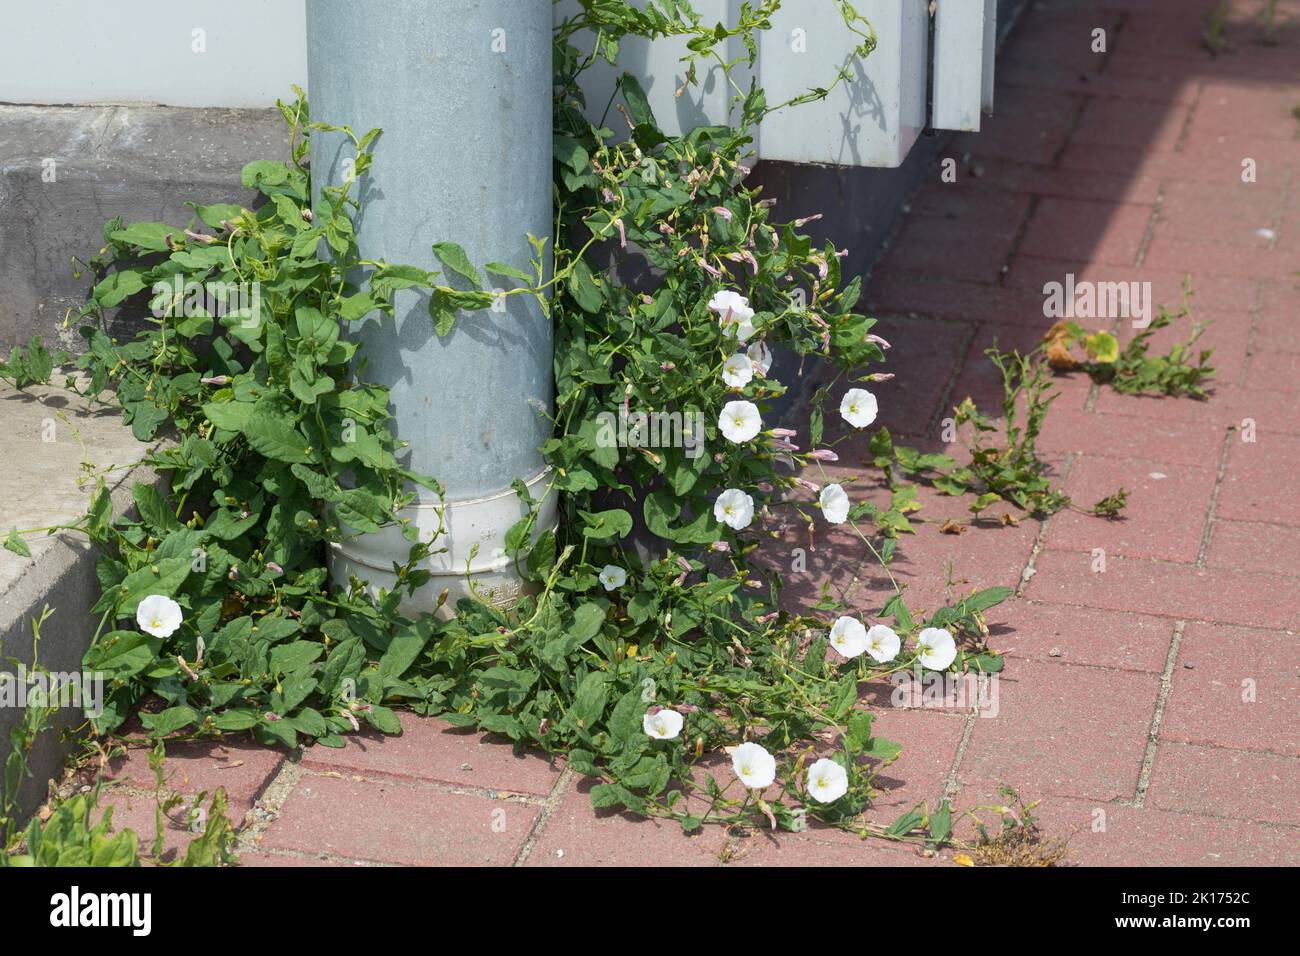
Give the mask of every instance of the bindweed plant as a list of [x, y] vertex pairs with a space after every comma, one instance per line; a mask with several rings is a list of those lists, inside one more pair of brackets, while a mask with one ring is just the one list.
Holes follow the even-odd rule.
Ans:
[[[772, 403], [788, 390], [772, 373], [776, 348], [838, 370], [821, 394], [840, 397], [840, 417], [854, 429], [868, 428], [877, 414], [870, 367], [885, 357], [871, 318], [857, 311], [861, 280], [841, 275], [842, 250], [812, 243], [801, 219], [775, 219], [772, 203], [744, 184], [753, 126], [771, 110], [759, 88], [734, 88], [736, 124], [665, 134], [633, 77], [623, 75], [606, 125], [585, 120], [579, 76], [599, 57], [615, 63], [623, 37], [686, 37], [688, 84], [697, 60], [732, 70], [718, 49], [737, 36], [753, 61], [755, 38], [781, 0], [744, 5], [737, 27], [706, 25], [684, 0], [635, 5], [602, 0], [556, 27], [555, 236], [534, 238], [532, 271], [471, 262], [452, 236], [432, 247], [444, 272], [364, 259], [355, 241], [356, 185], [373, 163], [378, 134], [312, 121], [304, 98], [280, 105], [294, 140], [290, 161], [250, 163], [242, 179], [266, 199], [255, 209], [197, 205], [190, 225], [109, 222], [102, 252], [87, 264], [97, 282], [76, 321], [88, 347], [69, 387], [120, 406], [140, 441], [168, 440], [144, 457], [164, 483], [135, 486], [135, 515], [115, 514], [102, 481], [76, 526], [100, 546], [101, 627], [85, 663], [112, 681], [99, 731], [116, 731], [148, 694], [162, 699], [140, 721], [153, 738], [247, 732], [265, 744], [339, 746], [362, 725], [397, 734], [396, 706], [502, 735], [518, 745], [568, 755], [569, 766], [597, 778], [592, 802], [675, 819], [688, 831], [709, 823], [802, 829], [808, 816], [859, 832], [936, 846], [951, 841], [952, 809], [919, 807], [888, 823], [868, 819], [876, 780], [900, 748], [875, 734], [862, 685], [902, 672], [997, 671], [1003, 660], [987, 647], [984, 615], [1011, 593], [1005, 588], [981, 589], [923, 615], [896, 585], [871, 608], [822, 601], [811, 615], [780, 606], [781, 577], [757, 560], [789, 507], [828, 524], [848, 524], [887, 570], [894, 548], [874, 521], [864, 533], [841, 485], [818, 486], [799, 477], [809, 463], [830, 460], [818, 409], [805, 436], [772, 423]], [[436, 334], [456, 335], [459, 313], [491, 307], [497, 295], [534, 296], [555, 326], [554, 434], [544, 447], [561, 505], [557, 528], [537, 527], [537, 500], [514, 484], [531, 511], [508, 536], [516, 566], [534, 588], [509, 610], [470, 598], [411, 617], [401, 600], [429, 580], [428, 559], [444, 547], [440, 534], [422, 540], [403, 515], [417, 485], [439, 494], [438, 479], [402, 468], [384, 386], [369, 382], [349, 327], [374, 313], [391, 314], [394, 290], [424, 289]], [[328, 585], [327, 545], [398, 524], [411, 544], [394, 593]], [[310, 199], [310, 134], [338, 130], [351, 142], [354, 176]], [[613, 435], [625, 421], [633, 434], [653, 414], [703, 422], [694, 446], [651, 447]], [[133, 296], [147, 298], [153, 318], [130, 342], [116, 340], [106, 314]], [[832, 3], [869, 55], [875, 33], [847, 2]], [[842, 68], [830, 84], [780, 106], [794, 107], [851, 78]], [[484, 272], [511, 286], [490, 292]]]
[[[1196, 344], [1209, 324], [1190, 320], [1190, 286], [1185, 284], [1183, 301], [1175, 313], [1162, 305], [1149, 325], [1137, 332], [1122, 349], [1117, 338], [1109, 331], [1089, 332], [1073, 321], [1059, 323], [1049, 331], [1043, 342], [1049, 364], [1056, 370], [1082, 369], [1100, 384], [1108, 386], [1123, 394], [1185, 396], [1203, 400], [1208, 397], [1202, 383], [1212, 375], [1214, 370], [1209, 363], [1214, 348], [1196, 349]], [[1158, 331], [1185, 319], [1192, 322], [1188, 337], [1161, 354], [1151, 355], [1151, 338]], [[1076, 350], [1083, 352], [1083, 358], [1076, 357]]]
[[[101, 810], [102, 779], [97, 776], [94, 784], [68, 796], [55, 796], [24, 828], [19, 821], [19, 793], [24, 780], [31, 779], [29, 764], [33, 749], [41, 736], [54, 734], [53, 723], [65, 694], [58, 678], [34, 663], [30, 672], [20, 671], [23, 681], [39, 675], [40, 679], [25, 695], [20, 717], [9, 733], [9, 750], [0, 779], [0, 867], [61, 866], [139, 866], [143, 861], [154, 865], [206, 866], [233, 862], [233, 827], [227, 815], [226, 795], [219, 787], [205, 808], [199, 809], [206, 792], [193, 798], [193, 812], [201, 826], [190, 827], [194, 835], [184, 853], [171, 862], [162, 860], [164, 813], [180, 800], [176, 796], [163, 797], [163, 743], [159, 740], [150, 761], [155, 772], [157, 789], [156, 830], [152, 847], [142, 850], [138, 833], [128, 828], [114, 829], [112, 805]], [[32, 620], [33, 648], [39, 648], [41, 627], [53, 612], [47, 605], [40, 617]], [[3, 680], [15, 680], [14, 674], [5, 673]]]
[[[1046, 516], [1073, 505], [1070, 498], [1052, 482], [1048, 467], [1038, 456], [1037, 441], [1049, 408], [1056, 397], [1043, 361], [1038, 354], [1001, 353], [996, 347], [985, 352], [1003, 378], [1002, 424], [982, 413], [968, 396], [954, 410], [952, 425], [956, 435], [966, 441], [970, 463], [961, 465], [949, 455], [921, 452], [913, 448], [896, 444], [888, 430], [882, 428], [872, 436], [869, 447], [873, 466], [881, 468], [893, 491], [893, 502], [884, 522], [877, 516], [877, 525], [889, 535], [911, 530], [909, 522], [891, 516], [915, 509], [916, 488], [905, 483], [904, 478], [925, 480], [942, 493], [954, 496], [974, 496], [968, 508], [975, 517], [997, 502], [1006, 501], [1035, 516]], [[1104, 498], [1087, 511], [1101, 516], [1116, 517], [1125, 505], [1126, 493], [1122, 488]], [[964, 527], [949, 521], [945, 530]], [[1001, 442], [991, 440], [1000, 430]]]

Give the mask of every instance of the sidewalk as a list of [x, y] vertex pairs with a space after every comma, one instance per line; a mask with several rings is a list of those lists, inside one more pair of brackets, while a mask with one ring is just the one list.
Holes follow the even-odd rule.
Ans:
[[[1199, 43], [1207, 0], [1104, 0], [1032, 4], [999, 63], [997, 114], [979, 134], [956, 139], [945, 154], [958, 160], [957, 182], [942, 183], [937, 167], [872, 277], [866, 296], [898, 378], [875, 389], [890, 430], [935, 448], [942, 416], [967, 394], [990, 411], [1002, 392], [984, 348], [1032, 348], [1053, 321], [1042, 316], [1044, 281], [1151, 281], [1156, 302], [1177, 306], [1184, 272], [1193, 276], [1195, 314], [1215, 322], [1203, 341], [1216, 347], [1212, 400], [1132, 398], [1065, 376], [1040, 445], [1069, 494], [1089, 504], [1122, 484], [1130, 493], [1124, 521], [1108, 521], [1065, 512], [1045, 521], [940, 534], [943, 518], [965, 514], [966, 502], [922, 492], [924, 524], [900, 542], [898, 571], [914, 607], [941, 603], [946, 564], [970, 586], [1014, 585], [1018, 595], [989, 614], [994, 645], [1008, 656], [995, 718], [954, 711], [879, 709], [878, 731], [905, 746], [870, 817], [887, 823], [915, 802], [950, 796], [958, 809], [997, 800], [999, 780], [1038, 800], [1047, 835], [1066, 837], [1073, 863], [1152, 865], [1297, 865], [1300, 861], [1300, 276], [1300, 1], [1281, 0], [1281, 15], [1293, 18], [1278, 47], [1260, 45], [1246, 15], [1264, 5], [1236, 0], [1231, 52], [1212, 59]], [[247, 745], [173, 747], [169, 783], [183, 792], [225, 786], [236, 821], [246, 816], [245, 865], [430, 864], [952, 865], [903, 848], [822, 829], [800, 834], [682, 835], [677, 827], [593, 810], [581, 778], [538, 756], [515, 757], [506, 745], [405, 714], [401, 738], [359, 737], [341, 751], [315, 747], [298, 758]], [[864, 565], [825, 548], [809, 554], [808, 597], [829, 577], [864, 613], [878, 609], [886, 593]], [[114, 767], [116, 823], [149, 829], [153, 819], [152, 777], [140, 752]], [[860, 457], [846, 453], [833, 473], [863, 475]], [[1107, 54], [1090, 52], [1095, 28], [1107, 31]], [[1241, 182], [1246, 157], [1257, 165], [1257, 182]], [[1105, 551], [1106, 571], [1094, 573], [1095, 548]], [[1254, 420], [1255, 442], [1243, 441], [1244, 419]]]

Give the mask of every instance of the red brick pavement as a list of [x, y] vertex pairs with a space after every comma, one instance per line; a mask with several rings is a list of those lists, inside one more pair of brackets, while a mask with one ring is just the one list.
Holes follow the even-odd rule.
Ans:
[[[1300, 141], [1293, 111], [1300, 103], [1300, 1], [1282, 0], [1287, 26], [1277, 47], [1256, 43], [1255, 4], [1239, 1], [1229, 34], [1236, 51], [1212, 59], [1199, 45], [1205, 0], [1085, 0], [1033, 3], [999, 63], [997, 114], [980, 133], [956, 138], [947, 153], [960, 161], [957, 183], [929, 178], [870, 280], [867, 303], [881, 318], [897, 380], [879, 388], [883, 422], [933, 448], [944, 409], [968, 393], [987, 403], [997, 392], [981, 353], [993, 341], [1027, 348], [1052, 320], [1043, 318], [1041, 284], [1073, 272], [1081, 279], [1152, 282], [1156, 300], [1175, 305], [1184, 274], [1192, 276], [1195, 306], [1212, 319], [1219, 371], [1211, 401], [1132, 398], [1067, 377], [1041, 444], [1070, 492], [1087, 502], [1122, 484], [1131, 492], [1127, 518], [1113, 522], [1067, 513], [1014, 528], [979, 527], [953, 537], [926, 523], [900, 544], [900, 573], [922, 606], [942, 601], [945, 562], [971, 586], [1020, 585], [1018, 596], [992, 614], [992, 642], [1009, 656], [994, 715], [882, 708], [881, 725], [907, 748], [884, 781], [877, 814], [887, 820], [912, 801], [950, 796], [959, 809], [995, 801], [999, 781], [1044, 801], [1038, 812], [1050, 834], [1068, 838], [1079, 864], [1300, 864], [1300, 635], [1300, 278]], [[247, 864], [951, 865], [902, 848], [815, 827], [803, 834], [681, 835], [674, 827], [591, 809], [583, 781], [537, 755], [518, 756], [492, 739], [406, 716], [401, 738], [357, 740], [340, 752], [316, 748], [296, 757], [239, 748], [185, 751], [168, 772], [187, 791], [225, 784], [236, 816], [247, 812]], [[862, 576], [844, 538], [829, 537], [800, 594], [815, 595], [823, 579], [834, 579], [868, 613], [878, 609], [880, 580]], [[122, 814], [147, 824], [140, 757], [114, 768]], [[921, 517], [943, 519], [955, 505], [927, 493]], [[861, 468], [861, 442], [850, 442], [837, 474]], [[1089, 49], [1096, 27], [1107, 29], [1107, 53]], [[1240, 179], [1245, 159], [1255, 160], [1256, 182]]]

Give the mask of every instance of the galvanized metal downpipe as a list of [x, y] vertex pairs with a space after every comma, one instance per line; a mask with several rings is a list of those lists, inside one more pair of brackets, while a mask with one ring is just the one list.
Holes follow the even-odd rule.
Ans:
[[[307, 0], [310, 115], [362, 132], [380, 126], [374, 165], [358, 183], [364, 205], [356, 229], [363, 257], [441, 269], [430, 248], [435, 241], [457, 241], [476, 265], [497, 260], [527, 270], [531, 251], [525, 235], [550, 236], [552, 229], [552, 3], [548, 0], [435, 0]], [[433, 331], [425, 294], [405, 289], [395, 294], [395, 323], [376, 315], [355, 326], [367, 364], [365, 379], [390, 387], [397, 436], [409, 442], [409, 468], [438, 478], [446, 488], [445, 509], [425, 490], [409, 513], [427, 541], [441, 522], [446, 532], [433, 546], [450, 550], [431, 559], [432, 581], [407, 603], [410, 610], [431, 610], [442, 589], [451, 588], [449, 607], [464, 593], [467, 564], [477, 589], [502, 607], [514, 604], [522, 585], [503, 549], [505, 532], [526, 512], [509, 483], [520, 477], [540, 499], [549, 473], [538, 448], [549, 436], [553, 393], [551, 324], [528, 295], [508, 296], [505, 309], [460, 314], [451, 333], [440, 340]], [[376, 587], [393, 587], [392, 563], [405, 563], [410, 545], [395, 528], [336, 545], [331, 556], [331, 578], [343, 585], [352, 574]], [[313, 133], [313, 183], [342, 182], [352, 147], [344, 135]], [[539, 526], [554, 525], [555, 498], [547, 497]]]

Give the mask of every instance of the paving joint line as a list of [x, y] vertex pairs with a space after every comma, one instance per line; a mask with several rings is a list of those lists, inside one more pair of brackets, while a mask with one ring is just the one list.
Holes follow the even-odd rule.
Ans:
[[[387, 868], [400, 866], [400, 864], [350, 857], [333, 853], [309, 853], [305, 851], [276, 848], [265, 848], [259, 847], [249, 852], [255, 852], [263, 855], [296, 861], [319, 861], [339, 865], [372, 868]], [[242, 861], [237, 865], [246, 866]]]
[[1255, 289], [1255, 300], [1250, 311], [1251, 317], [1250, 327], [1247, 334], [1245, 358], [1238, 376], [1237, 387], [1245, 390], [1249, 370], [1254, 356], [1259, 324], [1262, 314], [1265, 280], [1261, 279], [1256, 282]]
[[[1036, 560], [1045, 547], [1046, 537], [1054, 515], [1047, 515], [1042, 521], [1029, 556], [1022, 570], [1013, 595], [1017, 598], [1023, 598], [1025, 592], [1031, 579], [1036, 573]], [[1063, 467], [1059, 482], [1063, 485], [1067, 481], [1074, 464], [1075, 458], [1074, 453], [1066, 453], [1063, 463]]]
[[1081, 122], [1084, 113], [1095, 100], [1090, 92], [1077, 93], [1079, 100], [1062, 142], [1046, 165], [1051, 172], [1062, 172], [1058, 164], [1067, 149], [1072, 143], [1072, 138]]
[[941, 393], [937, 408], [930, 418], [923, 437], [933, 439], [946, 417], [945, 413], [952, 411], [952, 398], [957, 384], [969, 361], [969, 353], [980, 332], [987, 323], [977, 322], [973, 323], [962, 323], [968, 327], [961, 341], [960, 356], [948, 378]]
[[1235, 430], [1231, 427], [1226, 429], [1219, 458], [1215, 481], [1207, 509], [1199, 543], [1195, 567], [1199, 569], [1205, 568], [1208, 549], [1213, 533], [1217, 503], [1226, 473], [1228, 455]]
[[260, 849], [260, 843], [272, 823], [280, 817], [283, 807], [289, 796], [297, 787], [298, 783], [304, 774], [300, 754], [287, 756], [271, 780], [264, 788], [244, 818], [250, 821], [248, 825], [240, 830], [235, 843], [235, 852], [247, 852]]
[[1155, 676], [1161, 673], [1160, 671], [1089, 662], [1068, 660], [1063, 657], [1044, 660], [1030, 656], [1023, 656], [1017, 653], [1003, 652], [1003, 656], [1019, 661], [1053, 666], [1076, 667], [1113, 673]]
[[[1170, 184], [1168, 179], [1162, 179], [1158, 187], [1139, 247], [1135, 256], [1134, 266], [1139, 269], [1144, 265], [1146, 256], [1162, 211], [1166, 187]], [[1122, 318], [1117, 316], [1116, 327], [1122, 322]]]
[[1269, 249], [1275, 249], [1281, 235], [1282, 227], [1293, 181], [1293, 170], [1291, 166], [1286, 166], [1283, 176], [1282, 192], [1271, 225], [1272, 236], [1269, 241]]
[[[1040, 599], [1025, 599], [1051, 606], [1068, 607], [1119, 614], [1134, 614], [1166, 620], [1184, 620], [1188, 623], [1204, 624], [1212, 626], [1257, 631], [1266, 633], [1294, 635], [1300, 632], [1283, 627], [1272, 627], [1255, 624], [1247, 624], [1236, 621], [1197, 617], [1190, 616], [1186, 614], [1163, 613], [1148, 611], [1129, 611], [1117, 608], [1101, 607], [1091, 604], [1082, 604], [1069, 601], [1051, 601]], [[1290, 584], [1294, 581], [1288, 578], [1283, 580]], [[1185, 569], [1190, 565], [1183, 565]]]
[[511, 867], [519, 867], [525, 864], [542, 835], [546, 825], [561, 801], [568, 793], [572, 782], [579, 775], [570, 767], [566, 766], [542, 805], [542, 809], [517, 853], [511, 863]]
[[1186, 115], [1173, 151], [1180, 154], [1184, 154], [1184, 149], [1191, 125], [1197, 113], [1204, 87], [1204, 81], [1198, 82]]
[[[1127, 25], [1129, 15], [1128, 11], [1117, 11], [1111, 10], [1110, 14], [1118, 19], [1114, 20], [1113, 37], [1118, 41]], [[1104, 72], [1111, 61], [1115, 51], [1115, 42], [1111, 42], [1108, 46], [1097, 72], [1100, 74]]]
[[1191, 741], [1167, 738], [1164, 742], [1166, 746], [1179, 746], [1218, 751], [1231, 754], [1244, 754], [1277, 757], [1285, 760], [1300, 761], [1300, 754], [1247, 747], [1230, 746], [1209, 741]]
[[980, 719], [977, 712], [973, 711], [966, 715], [966, 723], [954, 754], [953, 760], [944, 781], [944, 788], [941, 800], [946, 800], [950, 803], [956, 796], [960, 789], [957, 777], [971, 739], [976, 720]]
[[1028, 231], [1029, 224], [1033, 218], [1040, 203], [1040, 196], [1031, 193], [1029, 203], [1023, 219], [1019, 225], [1008, 250], [1006, 259], [999, 270], [996, 286], [1000, 288], [1007, 288], [1005, 280], [1013, 263], [1018, 255]]
[[1161, 676], [1159, 689], [1133, 799], [1126, 805], [1139, 810], [1145, 805], [1146, 797], [1157, 756], [1159, 732], [1164, 713], [1172, 688], [1172, 677], [1186, 624], [1184, 619], [1175, 620], [1164, 671]]
[[[1271, 820], [1263, 820], [1256, 818], [1224, 815], [1170, 808], [1152, 808], [1151, 812], [1168, 813], [1196, 820], [1218, 820], [1249, 824], [1253, 826], [1274, 827], [1287, 830], [1300, 832], [1300, 823], [1290, 823]], [[1117, 805], [1132, 809], [1127, 804], [1119, 803]]]
[[1101, 392], [1101, 385], [1095, 380], [1091, 382], [1088, 395], [1084, 402], [1083, 411], [1086, 413], [1096, 413], [1096, 404]]
[[462, 795], [479, 797], [495, 801], [519, 803], [541, 807], [549, 797], [526, 793], [506, 787], [482, 787], [462, 785], [420, 778], [344, 769], [324, 770], [304, 767], [301, 777], [350, 780], [357, 782], [394, 785], [409, 789], [429, 790], [444, 795]]

